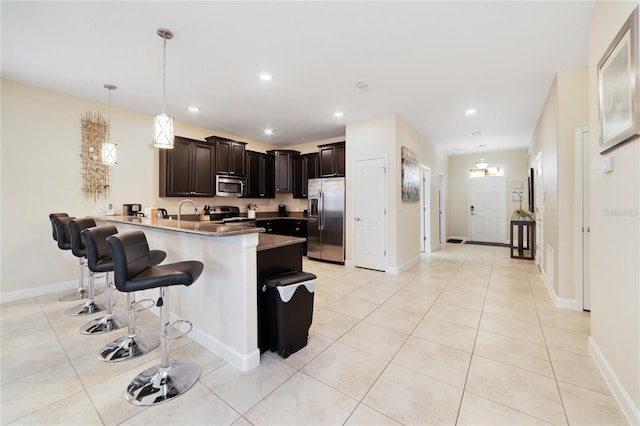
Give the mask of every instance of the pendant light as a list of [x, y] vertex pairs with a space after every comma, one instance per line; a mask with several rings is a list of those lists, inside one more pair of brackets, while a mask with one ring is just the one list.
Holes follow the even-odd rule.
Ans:
[[[490, 164], [490, 163], [486, 161], [483, 155], [481, 157], [480, 161], [475, 164], [475, 167], [479, 169], [486, 169]], [[482, 151], [482, 155], [483, 154], [485, 145], [480, 145], [480, 147]]]
[[156, 115], [154, 122], [154, 146], [163, 149], [173, 149], [174, 143], [173, 118], [165, 113], [166, 95], [166, 50], [167, 40], [172, 39], [173, 35], [171, 31], [160, 27], [157, 31], [157, 35], [163, 39], [163, 110], [162, 114]]
[[111, 142], [111, 91], [117, 89], [116, 85], [108, 84], [104, 84], [103, 87], [109, 90], [109, 103], [107, 131], [107, 141], [102, 143], [101, 153], [102, 163], [106, 165], [117, 165], [117, 145], [112, 143]]

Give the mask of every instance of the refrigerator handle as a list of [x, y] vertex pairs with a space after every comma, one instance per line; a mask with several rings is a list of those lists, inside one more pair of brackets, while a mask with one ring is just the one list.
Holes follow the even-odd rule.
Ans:
[[321, 230], [320, 231], [324, 230], [324, 194], [321, 190], [319, 193], [319, 211], [318, 230]]

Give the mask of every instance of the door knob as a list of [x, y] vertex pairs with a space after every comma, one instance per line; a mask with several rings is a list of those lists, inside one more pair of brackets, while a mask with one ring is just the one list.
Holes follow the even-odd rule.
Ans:
[[356, 221], [361, 221], [361, 219], [357, 217], [353, 219]]

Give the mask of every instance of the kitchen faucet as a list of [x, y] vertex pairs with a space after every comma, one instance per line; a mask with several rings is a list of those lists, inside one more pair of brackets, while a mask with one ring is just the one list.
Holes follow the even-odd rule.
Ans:
[[178, 210], [177, 220], [180, 221], [181, 219], [181, 209], [183, 204], [189, 202], [187, 203], [191, 203], [193, 207], [197, 214], [197, 210], [195, 204], [192, 200], [188, 199], [184, 199], [186, 200], [183, 200], [179, 203]]

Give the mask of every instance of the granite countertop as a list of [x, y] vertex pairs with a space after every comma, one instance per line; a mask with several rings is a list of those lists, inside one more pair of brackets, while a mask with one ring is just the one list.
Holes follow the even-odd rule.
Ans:
[[221, 221], [206, 221], [198, 222], [194, 221], [165, 219], [148, 218], [132, 216], [100, 216], [95, 219], [103, 220], [114, 223], [134, 224], [139, 226], [163, 229], [179, 232], [183, 232], [216, 237], [224, 237], [241, 235], [255, 233], [264, 233], [266, 229], [259, 227], [250, 227], [240, 223], [230, 224], [226, 224]]
[[256, 250], [259, 251], [268, 250], [280, 247], [296, 244], [304, 243], [306, 240], [305, 238], [297, 237], [286, 236], [274, 234], [259, 233], [259, 242]]

